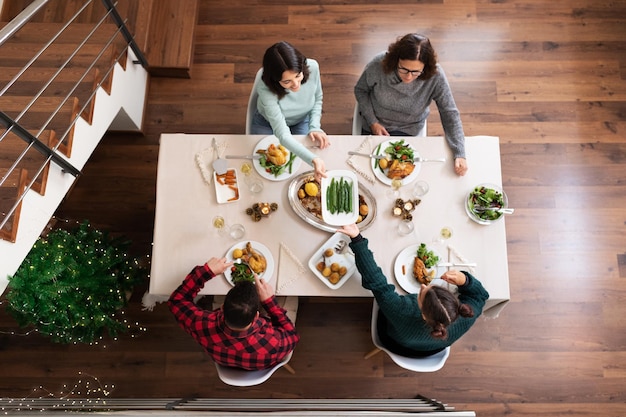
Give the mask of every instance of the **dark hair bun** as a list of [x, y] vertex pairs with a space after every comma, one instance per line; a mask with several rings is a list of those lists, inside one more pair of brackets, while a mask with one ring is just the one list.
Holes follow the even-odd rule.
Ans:
[[458, 310], [459, 314], [463, 317], [465, 317], [469, 318], [474, 317], [474, 313], [470, 306], [466, 304], [460, 304]]

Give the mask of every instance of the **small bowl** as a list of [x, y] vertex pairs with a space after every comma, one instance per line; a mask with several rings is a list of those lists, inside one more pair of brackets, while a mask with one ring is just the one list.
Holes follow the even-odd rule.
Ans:
[[[489, 183], [482, 183], [473, 188], [469, 193], [465, 202], [465, 209], [470, 219], [482, 225], [489, 225], [500, 220], [504, 217], [504, 214], [488, 210], [483, 212], [479, 212], [474, 209], [474, 205], [485, 206], [491, 206], [499, 200], [501, 203], [501, 208], [508, 208], [508, 199], [506, 194], [500, 186]], [[482, 196], [487, 196], [487, 201], [480, 201], [478, 196], [479, 192]]]

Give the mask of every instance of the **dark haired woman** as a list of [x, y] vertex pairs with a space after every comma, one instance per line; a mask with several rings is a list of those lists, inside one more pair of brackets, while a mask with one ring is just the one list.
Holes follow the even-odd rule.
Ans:
[[441, 277], [444, 281], [458, 286], [459, 298], [445, 288], [432, 285], [422, 285], [419, 294], [400, 295], [395, 290], [395, 286], [388, 283], [387, 279], [374, 259], [373, 253], [368, 249], [368, 240], [361, 235], [357, 225], [353, 224], [342, 227], [339, 231], [351, 237], [350, 246], [354, 253], [357, 268], [362, 277], [362, 284], [364, 288], [371, 290], [380, 308], [378, 320], [378, 333], [383, 345], [391, 351], [404, 356], [413, 357], [429, 356], [445, 349], [467, 332], [481, 314], [489, 295], [480, 282], [469, 273], [450, 270]]
[[390, 45], [387, 51], [379, 54], [367, 64], [354, 89], [355, 96], [359, 106], [360, 114], [363, 119], [363, 134], [369, 134], [389, 136], [415, 136], [421, 131], [430, 112], [429, 107], [434, 99], [439, 111], [446, 139], [454, 158], [454, 169], [457, 175], [464, 175], [467, 171], [467, 163], [465, 157], [465, 138], [459, 113], [443, 69], [438, 65], [436, 54], [428, 38], [418, 34], [407, 34]]
[[321, 127], [322, 100], [323, 96], [318, 63], [314, 59], [309, 59], [288, 43], [283, 41], [275, 44], [266, 50], [263, 60], [263, 70], [258, 73], [255, 83], [258, 95], [257, 109], [252, 121], [251, 134], [274, 134], [283, 145], [315, 169], [315, 175], [318, 180], [326, 176], [324, 161], [291, 136], [293, 135], [308, 135], [313, 142], [318, 141], [321, 150], [331, 145], [327, 136]]

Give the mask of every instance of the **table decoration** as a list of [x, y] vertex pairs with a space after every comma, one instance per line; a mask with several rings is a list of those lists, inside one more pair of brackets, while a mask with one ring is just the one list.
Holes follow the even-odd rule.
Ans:
[[213, 175], [212, 162], [220, 157], [223, 153], [227, 146], [225, 142], [216, 142], [215, 145], [205, 149], [195, 154], [195, 161], [200, 171], [202, 177], [204, 181], [207, 185], [211, 184], [213, 180]]

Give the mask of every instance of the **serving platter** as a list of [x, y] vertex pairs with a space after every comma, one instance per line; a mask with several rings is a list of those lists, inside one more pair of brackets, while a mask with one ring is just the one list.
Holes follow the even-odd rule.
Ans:
[[[350, 238], [346, 235], [340, 232], [336, 232], [323, 244], [320, 247], [309, 260], [308, 265], [312, 272], [326, 285], [332, 289], [338, 289], [353, 275], [356, 270], [355, 260], [355, 256], [349, 248], [342, 254], [334, 252], [334, 249], [340, 241], [344, 241], [346, 245], [350, 242]], [[332, 263], [336, 263], [340, 266], [347, 268], [346, 274], [342, 276], [336, 284], [331, 283], [328, 278], [323, 275], [316, 266], [320, 262], [325, 262], [325, 266], [330, 267]], [[333, 255], [329, 257], [324, 257], [323, 254], [325, 250], [331, 248], [333, 249]]]
[[[321, 195], [317, 198], [308, 197], [304, 200], [309, 208], [305, 206], [298, 196], [298, 192], [306, 182], [312, 181], [314, 177], [314, 171], [307, 171], [293, 178], [288, 188], [288, 198], [290, 206], [299, 217], [307, 223], [319, 229], [333, 233], [337, 231], [337, 226], [327, 224], [322, 218], [321, 205]], [[375, 220], [377, 211], [375, 198], [368, 189], [359, 183], [358, 189], [359, 195], [359, 199], [368, 206], [368, 213], [361, 222], [357, 223], [361, 231], [366, 230]], [[313, 212], [311, 210], [315, 211], [317, 215]]]
[[[383, 170], [377, 166], [378, 160], [375, 158], [370, 158], [371, 169], [378, 180], [387, 185], [392, 185], [392, 179], [387, 176], [388, 169]], [[420, 171], [422, 163], [420, 162], [414, 162], [414, 169], [411, 174], [402, 179], [401, 178], [402, 185], [407, 185], [414, 181], [417, 177]], [[393, 142], [397, 142], [401, 140], [401, 138], [385, 141], [378, 145], [377, 146], [378, 152], [374, 151], [371, 153], [381, 155], [389, 155], [384, 150]], [[414, 158], [420, 157], [419, 152], [407, 142], [407, 146], [413, 150]]]
[[[265, 179], [272, 181], [282, 181], [290, 178], [297, 173], [297, 172], [303, 160], [296, 156], [292, 163], [291, 172], [287, 170], [277, 176], [267, 172], [265, 168], [261, 164], [259, 159], [253, 159], [253, 165], [258, 174]], [[257, 155], [259, 150], [267, 150], [270, 145], [273, 144], [277, 146], [281, 144], [279, 140], [275, 135], [270, 135], [260, 140], [256, 145], [253, 151], [253, 155]], [[289, 160], [291, 153], [292, 152], [288, 150], [287, 160]]]

